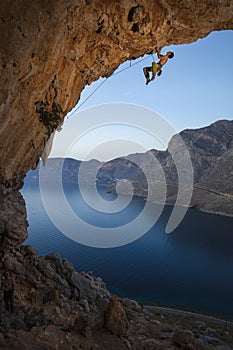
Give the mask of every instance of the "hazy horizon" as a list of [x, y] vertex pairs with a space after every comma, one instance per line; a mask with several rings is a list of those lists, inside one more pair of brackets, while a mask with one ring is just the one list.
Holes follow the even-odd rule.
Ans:
[[[149, 151], [156, 150], [161, 151], [165, 151], [167, 148], [168, 147], [161, 149], [155, 148], [151, 148], [141, 152], [134, 151], [130, 153], [125, 153], [124, 151], [121, 155], [117, 155], [116, 157], [106, 159], [90, 158], [84, 160], [86, 161], [93, 160], [101, 162], [106, 162], [119, 158], [127, 157], [127, 156], [141, 153], [142, 154]], [[52, 152], [49, 157], [49, 159], [56, 158], [68, 158], [77, 160], [81, 162], [82, 161], [84, 161], [82, 159], [78, 158], [74, 155], [70, 154], [67, 156], [61, 154], [59, 155], [54, 155], [54, 153]], [[214, 122], [207, 125], [204, 125], [200, 127], [192, 128], [188, 128], [184, 129], [179, 132], [180, 133], [186, 130], [196, 130], [204, 128], [209, 126], [217, 122], [224, 121], [233, 121], [233, 120], [227, 119], [221, 119], [214, 121]], [[175, 134], [172, 136], [173, 137]]]

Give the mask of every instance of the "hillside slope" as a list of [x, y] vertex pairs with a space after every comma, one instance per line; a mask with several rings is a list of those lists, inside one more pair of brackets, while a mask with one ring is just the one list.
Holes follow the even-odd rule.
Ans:
[[[150, 199], [159, 201], [161, 188], [165, 185], [167, 189], [166, 202], [172, 204], [176, 201], [179, 183], [177, 167], [184, 168], [183, 161], [183, 155], [186, 149], [188, 150], [193, 168], [193, 194], [190, 206], [201, 208], [203, 210], [229, 215], [233, 215], [233, 121], [225, 120], [221, 120], [214, 123], [209, 126], [193, 130], [184, 130], [179, 135], [174, 135], [168, 145], [168, 149], [164, 151], [152, 150], [145, 153], [138, 153], [104, 162], [93, 160], [86, 162], [82, 162], [72, 159], [52, 158], [47, 161], [45, 176], [52, 181], [57, 177], [62, 176], [64, 183], [73, 183], [86, 184], [95, 181], [100, 185], [108, 186], [111, 191], [115, 191], [117, 186], [118, 193], [123, 194], [128, 194], [125, 185], [127, 179], [133, 184], [134, 190], [134, 195], [148, 198], [148, 182], [150, 185]], [[38, 179], [39, 173], [39, 168], [35, 171], [29, 173], [26, 181], [32, 181], [33, 177]], [[79, 170], [81, 165], [82, 172], [80, 176]], [[62, 165], [62, 172], [58, 170]], [[157, 159], [153, 163], [152, 158]], [[182, 137], [183, 143], [179, 142]], [[175, 156], [175, 162], [172, 156]]]

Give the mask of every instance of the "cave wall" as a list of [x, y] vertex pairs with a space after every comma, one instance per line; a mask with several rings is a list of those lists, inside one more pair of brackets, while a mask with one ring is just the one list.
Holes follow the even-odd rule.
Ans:
[[78, 101], [83, 88], [100, 77], [109, 77], [122, 62], [139, 57], [146, 53], [155, 52], [160, 48], [172, 44], [190, 43], [209, 34], [213, 30], [233, 29], [233, 2], [226, 0], [185, 0], [181, 1], [171, 0], [120, 0], [116, 1], [104, 0], [2, 0], [0, 4], [0, 67], [1, 71], [0, 88], [0, 182], [3, 188], [21, 187], [21, 181], [27, 171], [35, 165], [51, 132]]

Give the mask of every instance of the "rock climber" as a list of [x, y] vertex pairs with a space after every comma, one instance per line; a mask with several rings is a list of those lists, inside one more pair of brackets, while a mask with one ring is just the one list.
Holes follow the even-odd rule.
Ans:
[[12, 314], [14, 310], [14, 295], [15, 283], [14, 279], [10, 274], [9, 272], [5, 272], [3, 276], [2, 282], [2, 286], [4, 296], [5, 308], [6, 310], [11, 312]]
[[[171, 51], [169, 51], [165, 54], [167, 55], [161, 55], [159, 50], [157, 54], [159, 61], [158, 63], [154, 62], [152, 62], [152, 66], [148, 67], [144, 67], [143, 70], [146, 80], [146, 85], [151, 81], [152, 81], [155, 79], [156, 73], [159, 77], [162, 73], [162, 67], [167, 63], [168, 59], [170, 59], [174, 57], [174, 53]], [[152, 74], [151, 80], [149, 72], [153, 73]]]

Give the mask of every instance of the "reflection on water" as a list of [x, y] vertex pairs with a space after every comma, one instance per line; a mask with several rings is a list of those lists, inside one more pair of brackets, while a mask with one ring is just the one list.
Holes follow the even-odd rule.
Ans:
[[[38, 189], [26, 185], [22, 192], [26, 200], [29, 224], [29, 237], [26, 243], [34, 245], [42, 256], [55, 251], [73, 263], [77, 270], [91, 270], [106, 281], [108, 288], [113, 292], [123, 296], [143, 301], [183, 308], [196, 311], [207, 312], [233, 319], [233, 280], [232, 276], [233, 268], [233, 218], [199, 212], [195, 210], [189, 210], [180, 226], [171, 234], [165, 235], [164, 230], [172, 207], [165, 207], [160, 219], [143, 237], [132, 243], [122, 247], [105, 249], [86, 247], [70, 240], [57, 230], [48, 217], [43, 207]], [[135, 197], [126, 209], [117, 214], [106, 214], [100, 213], [88, 207], [74, 188], [70, 187], [66, 189], [67, 199], [75, 212], [81, 217], [88, 222], [101, 227], [116, 227], [127, 223], [139, 214], [143, 208], [145, 201]], [[103, 190], [102, 196], [111, 201], [115, 196]], [[55, 194], [50, 194], [56, 198]]]

